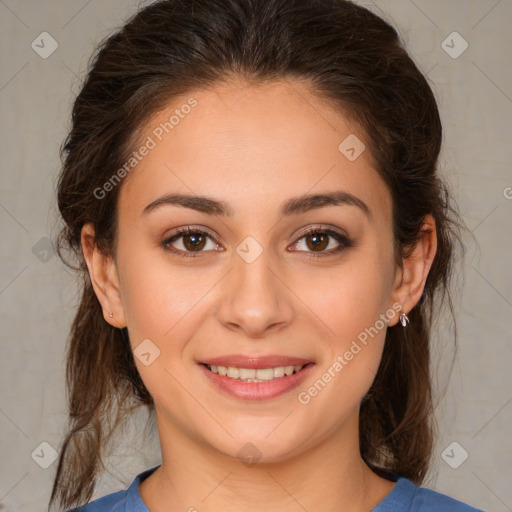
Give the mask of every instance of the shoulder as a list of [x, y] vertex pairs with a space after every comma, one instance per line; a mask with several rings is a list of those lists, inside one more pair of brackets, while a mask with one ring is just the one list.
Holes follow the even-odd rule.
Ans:
[[111, 493], [90, 502], [77, 508], [68, 510], [65, 512], [149, 512], [141, 497], [139, 490], [139, 484], [146, 478], [156, 470], [160, 466], [155, 466], [137, 475], [133, 480], [127, 489]]
[[484, 512], [481, 510], [473, 507], [465, 503], [446, 495], [430, 489], [422, 487], [416, 487], [414, 505], [412, 509], [413, 510], [423, 511], [431, 510], [451, 512]]
[[125, 509], [127, 490], [122, 490], [104, 496], [79, 507], [66, 511], [67, 512], [102, 512], [107, 511], [124, 512]]
[[485, 512], [480, 509], [475, 508], [463, 502], [441, 493], [424, 487], [417, 486], [410, 480], [404, 477], [397, 477], [397, 482], [395, 486], [388, 495], [372, 512]]

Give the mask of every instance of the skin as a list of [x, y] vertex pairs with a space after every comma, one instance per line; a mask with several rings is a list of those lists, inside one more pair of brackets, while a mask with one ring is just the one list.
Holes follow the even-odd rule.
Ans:
[[[359, 404], [371, 385], [381, 360], [386, 328], [382, 329], [307, 405], [300, 404], [296, 395], [316, 382], [359, 335], [397, 302], [408, 313], [419, 300], [436, 251], [435, 223], [431, 216], [425, 218], [423, 235], [401, 269], [394, 264], [390, 192], [374, 168], [366, 134], [310, 91], [305, 83], [283, 81], [257, 86], [233, 81], [175, 99], [148, 123], [141, 141], [192, 95], [199, 104], [148, 154], [122, 183], [118, 205], [118, 249], [114, 259], [104, 255], [95, 247], [93, 226], [85, 225], [82, 231], [82, 246], [95, 291], [104, 311], [105, 320], [115, 327], [128, 327], [132, 349], [148, 338], [160, 349], [160, 355], [147, 367], [136, 357], [137, 369], [154, 400], [162, 454], [162, 466], [139, 486], [142, 498], [152, 512], [189, 510], [238, 512], [315, 510], [356, 512], [374, 508], [391, 490], [395, 484], [374, 474], [362, 460], [358, 446]], [[314, 360], [316, 367], [303, 385], [274, 399], [250, 402], [231, 397], [214, 387], [199, 370], [197, 361], [210, 357], [236, 353], [251, 355], [281, 354]], [[284, 200], [307, 193], [336, 191], [348, 191], [369, 205], [370, 217], [355, 205], [331, 205], [279, 219], [277, 210]], [[232, 217], [212, 215], [168, 204], [148, 214], [141, 214], [146, 205], [169, 192], [201, 194], [227, 202], [234, 213]], [[197, 257], [189, 258], [166, 252], [160, 244], [180, 227], [189, 225], [209, 230], [218, 240], [209, 240]], [[296, 236], [319, 224], [346, 233], [353, 244], [340, 253], [308, 258], [315, 250], [311, 237]], [[368, 148], [354, 161], [349, 161], [337, 148], [349, 134], [355, 134]], [[235, 250], [250, 235], [264, 248], [260, 256], [248, 264]], [[236, 454], [249, 441], [262, 453], [257, 465], [247, 466]], [[340, 243], [330, 237], [318, 252], [328, 252]], [[174, 248], [192, 251], [183, 237], [173, 242]], [[396, 325], [399, 314], [395, 314], [388, 325]]]

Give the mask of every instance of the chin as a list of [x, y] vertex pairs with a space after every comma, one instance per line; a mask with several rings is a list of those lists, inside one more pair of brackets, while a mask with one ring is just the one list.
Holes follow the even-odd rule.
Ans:
[[270, 439], [273, 435], [268, 436], [268, 430], [257, 435], [253, 433], [251, 436], [238, 436], [234, 439], [231, 438], [224, 443], [215, 443], [211, 444], [212, 448], [226, 456], [238, 460], [250, 468], [255, 464], [268, 464], [279, 463], [290, 459], [304, 448], [304, 443], [299, 440], [295, 441], [288, 436], [276, 436]]

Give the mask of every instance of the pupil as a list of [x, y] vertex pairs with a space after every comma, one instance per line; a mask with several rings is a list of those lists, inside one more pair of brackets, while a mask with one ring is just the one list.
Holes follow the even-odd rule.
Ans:
[[202, 235], [193, 234], [191, 235], [187, 235], [186, 240], [189, 242], [185, 244], [188, 246], [191, 246], [192, 248], [196, 248], [200, 247]]
[[314, 248], [325, 248], [325, 235], [323, 234], [315, 234], [311, 235], [312, 240], [312, 244]]

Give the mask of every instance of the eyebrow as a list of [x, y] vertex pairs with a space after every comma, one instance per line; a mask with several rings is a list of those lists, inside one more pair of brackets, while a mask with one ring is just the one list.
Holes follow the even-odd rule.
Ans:
[[[314, 194], [308, 194], [290, 199], [286, 201], [280, 206], [279, 213], [279, 217], [284, 217], [309, 211], [327, 206], [332, 206], [347, 205], [354, 206], [362, 210], [367, 216], [371, 218], [371, 211], [365, 202], [352, 194], [344, 191], [339, 190], [330, 192]], [[142, 214], [147, 214], [156, 210], [165, 205], [170, 205], [179, 206], [192, 209], [210, 215], [218, 215], [228, 217], [232, 217], [234, 213], [230, 206], [225, 202], [205, 196], [184, 194], [180, 193], [169, 193], [153, 201], [144, 208]]]

